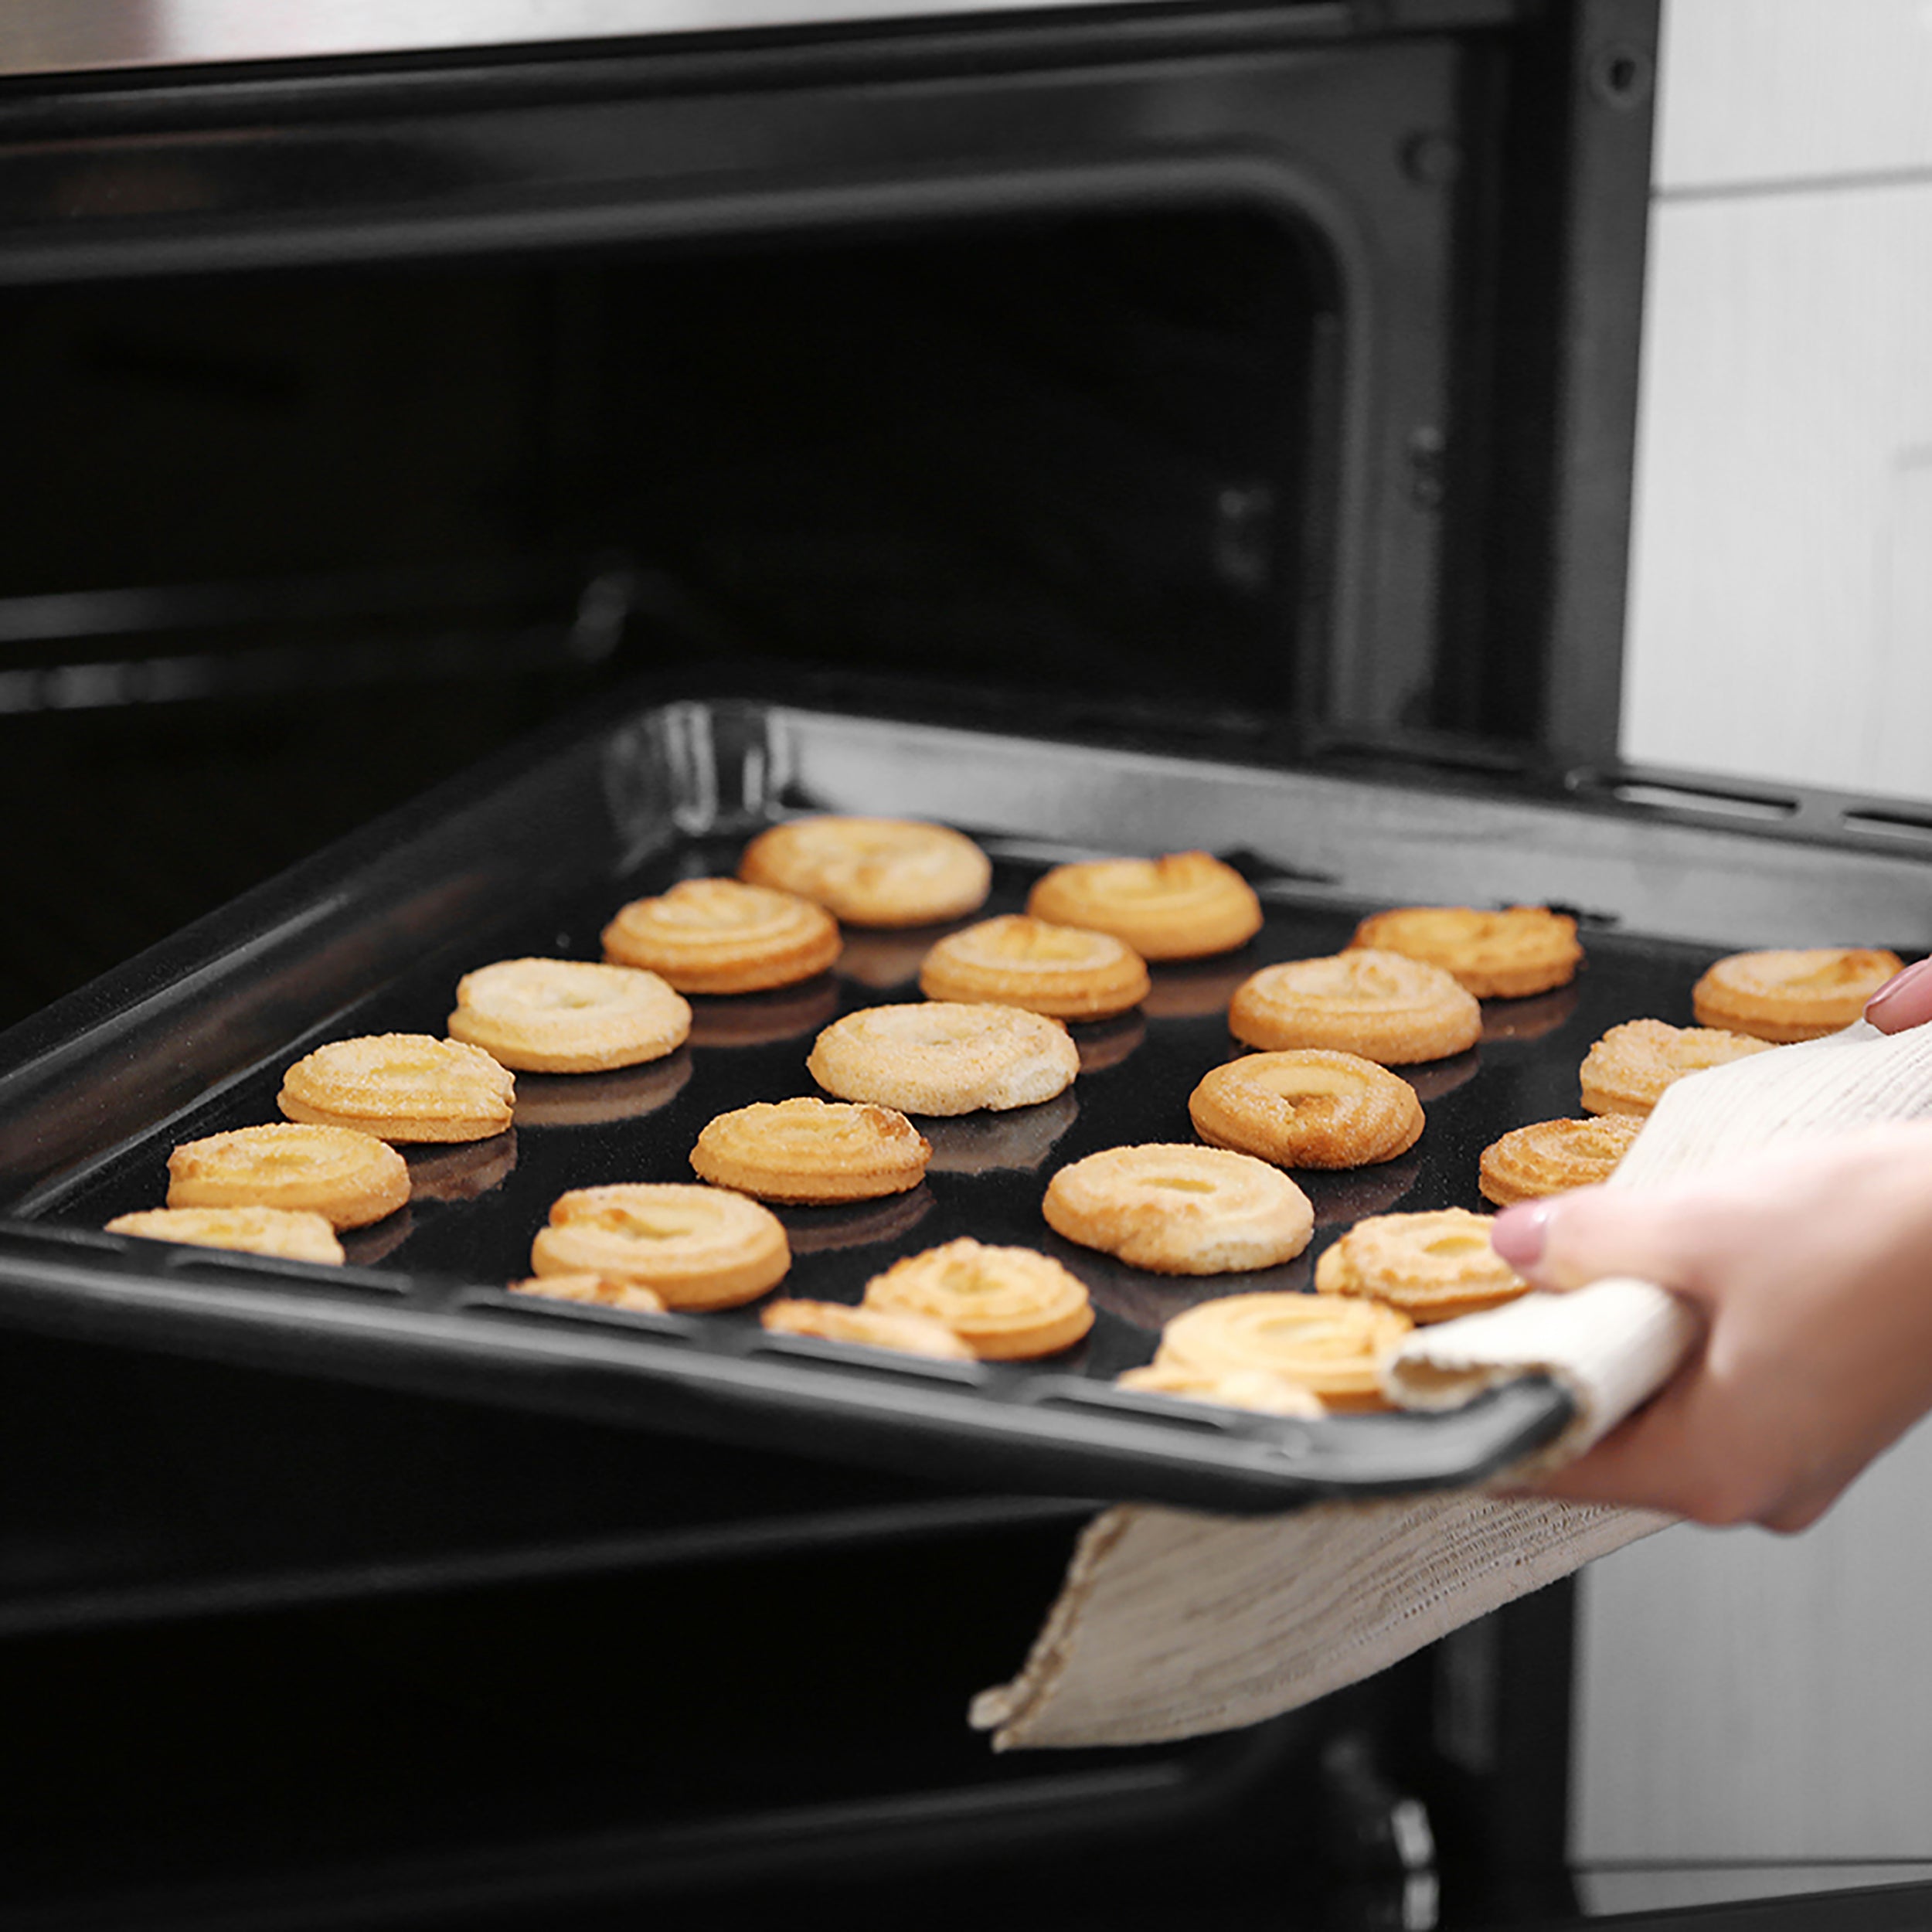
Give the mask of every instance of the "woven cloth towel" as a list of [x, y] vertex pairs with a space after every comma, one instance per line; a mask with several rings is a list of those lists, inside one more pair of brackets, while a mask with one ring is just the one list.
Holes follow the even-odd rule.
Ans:
[[[1669, 1519], [1646, 1512], [1456, 1492], [1386, 1500], [1323, 1502], [1284, 1516], [1235, 1519], [1135, 1505], [1106, 1510], [1081, 1535], [1062, 1589], [1019, 1676], [974, 1699], [971, 1723], [993, 1732], [995, 1748], [1142, 1743], [1245, 1725], [1291, 1709], [1385, 1667], [1457, 1627], [1662, 1526]], [[1530, 1294], [1502, 1308], [1417, 1332], [1387, 1371], [1389, 1391], [1406, 1406], [1453, 1406], [1492, 1383], [1532, 1372], [1553, 1375], [1572, 1395], [1573, 1418], [1556, 1443], [1509, 1476], [1577, 1455], [1662, 1384], [1698, 1339], [1698, 1323], [1675, 1298], [1649, 1283], [1616, 1278], [1569, 1294]], [[1666, 1092], [1611, 1185], [1652, 1189], [1767, 1149], [1890, 1121], [1932, 1116], [1932, 1025], [1888, 1037], [1861, 1023], [1825, 1039], [1755, 1056], [1682, 1081]]]

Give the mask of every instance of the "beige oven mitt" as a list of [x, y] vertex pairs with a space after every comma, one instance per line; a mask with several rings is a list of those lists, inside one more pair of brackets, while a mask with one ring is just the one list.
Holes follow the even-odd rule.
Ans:
[[[1359, 1502], [1323, 1502], [1284, 1515], [1234, 1519], [1136, 1505], [1107, 1509], [1080, 1536], [1061, 1591], [1017, 1678], [975, 1699], [970, 1720], [992, 1733], [995, 1748], [1141, 1743], [1247, 1725], [1281, 1713], [1382, 1669], [1454, 1628], [1668, 1522], [1655, 1512], [1493, 1496], [1474, 1490]], [[1492, 1383], [1530, 1372], [1552, 1375], [1572, 1396], [1573, 1419], [1557, 1441], [1509, 1474], [1516, 1476], [1578, 1455], [1663, 1383], [1698, 1339], [1698, 1321], [1675, 1298], [1650, 1283], [1615, 1278], [1568, 1294], [1532, 1294], [1501, 1308], [1415, 1332], [1384, 1374], [1388, 1392], [1405, 1407], [1453, 1407]], [[1610, 1184], [1655, 1188], [1767, 1148], [1891, 1121], [1932, 1116], [1932, 1025], [1887, 1037], [1861, 1022], [1826, 1039], [1752, 1056], [1682, 1080], [1667, 1091]]]

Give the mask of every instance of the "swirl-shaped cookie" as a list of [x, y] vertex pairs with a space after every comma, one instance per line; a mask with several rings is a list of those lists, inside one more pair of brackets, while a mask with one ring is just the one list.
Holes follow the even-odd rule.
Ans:
[[951, 1359], [974, 1359], [974, 1350], [941, 1322], [927, 1315], [815, 1301], [784, 1299], [768, 1303], [760, 1312], [760, 1324], [769, 1331]]
[[1627, 1115], [1609, 1114], [1587, 1119], [1555, 1120], [1531, 1124], [1509, 1132], [1483, 1151], [1480, 1161], [1479, 1187], [1485, 1197], [1500, 1206], [1601, 1183], [1613, 1172], [1641, 1130], [1641, 1120]]
[[1113, 934], [1146, 961], [1194, 960], [1228, 951], [1243, 944], [1260, 929], [1264, 915], [1253, 889], [1236, 869], [1204, 852], [1190, 851], [1151, 859], [1122, 859], [1070, 863], [1054, 867], [1036, 882], [1029, 894], [1026, 910], [1037, 919]]
[[1313, 1233], [1313, 1209], [1305, 1193], [1277, 1168], [1245, 1154], [1189, 1145], [1145, 1144], [1106, 1149], [1060, 1169], [1049, 1182], [1042, 1209], [1049, 1226], [1067, 1239], [1115, 1255], [1133, 1266], [1165, 1274], [1206, 1274], [1264, 1268], [1301, 1253]]
[[1478, 998], [1525, 997], [1569, 983], [1583, 957], [1573, 918], [1542, 906], [1518, 906], [1499, 911], [1460, 906], [1413, 906], [1389, 910], [1362, 920], [1350, 945], [1397, 953], [1440, 967]]
[[910, 927], [962, 917], [982, 905], [991, 888], [991, 864], [985, 854], [968, 838], [947, 827], [920, 821], [825, 815], [779, 824], [755, 837], [741, 856], [738, 876], [747, 883], [777, 887], [815, 901], [844, 922], [864, 927]]
[[931, 1146], [901, 1112], [879, 1106], [795, 1098], [777, 1103], [757, 1103], [716, 1117], [702, 1129], [690, 1155], [692, 1166], [703, 1180], [764, 1199], [797, 1203], [825, 1203], [877, 1198], [915, 1189], [924, 1178]]
[[574, 1190], [559, 1197], [532, 1247], [531, 1269], [539, 1277], [588, 1274], [605, 1281], [648, 1287], [671, 1309], [705, 1310], [737, 1305], [761, 1296], [784, 1276], [791, 1263], [784, 1226], [770, 1210], [741, 1195], [693, 1183], [618, 1183]]
[[332, 1043], [312, 1051], [287, 1070], [277, 1104], [291, 1121], [351, 1128], [392, 1142], [453, 1141], [481, 1139], [502, 1131], [512, 1123], [514, 1085], [512, 1074], [479, 1046], [426, 1035], [385, 1034]]
[[1441, 968], [1396, 953], [1357, 948], [1333, 956], [1285, 962], [1260, 969], [1237, 988], [1230, 1011], [1230, 1030], [1246, 1044], [1268, 1050], [1321, 1048], [1354, 1053], [1387, 1066], [1439, 1060], [1466, 1050], [1480, 1038], [1482, 1017], [1478, 1000]]
[[820, 1033], [806, 1063], [813, 1077], [825, 1090], [847, 1100], [867, 1102], [913, 1114], [951, 1116], [983, 1110], [1002, 1111], [1049, 1100], [1070, 1086], [1080, 1068], [1077, 1051], [1063, 1024], [1050, 1018], [1015, 1008], [970, 1003], [927, 1002], [866, 1009], [844, 1016]]
[[366, 1132], [334, 1126], [276, 1123], [226, 1131], [179, 1145], [169, 1155], [169, 1208], [254, 1206], [320, 1213], [338, 1230], [360, 1227], [384, 1219], [408, 1202], [412, 1187], [407, 1164], [395, 1148]]
[[970, 1237], [962, 1237], [897, 1261], [866, 1284], [863, 1306], [883, 1313], [919, 1315], [938, 1322], [959, 1337], [975, 1356], [986, 1359], [1033, 1359], [1069, 1348], [1087, 1332], [1094, 1319], [1088, 1291], [1080, 1279], [1050, 1257], [1029, 1249], [984, 1245]]
[[1376, 1216], [1358, 1223], [1321, 1255], [1315, 1268], [1315, 1286], [1321, 1294], [1366, 1298], [1391, 1305], [1417, 1323], [1439, 1321], [1498, 1305], [1526, 1293], [1529, 1284], [1495, 1253], [1489, 1242], [1490, 1218], [1458, 1208]]
[[106, 1232], [192, 1245], [211, 1247], [326, 1264], [341, 1264], [345, 1260], [344, 1250], [328, 1219], [317, 1212], [240, 1205], [236, 1206], [172, 1208], [130, 1213], [107, 1222]]
[[1209, 1145], [1244, 1152], [1284, 1167], [1343, 1168], [1385, 1162], [1406, 1151], [1418, 1139], [1425, 1122], [1423, 1110], [1412, 1085], [1371, 1061], [1350, 1053], [1306, 1049], [1249, 1055], [1210, 1070], [1190, 1095], [1188, 1107], [1196, 1130]]
[[1146, 995], [1151, 981], [1145, 964], [1134, 951], [1112, 934], [1057, 924], [1023, 915], [1002, 915], [964, 928], [938, 941], [927, 953], [919, 975], [921, 990], [930, 999], [964, 1002], [992, 1002], [1066, 1019], [1100, 1019], [1126, 1012]]
[[561, 959], [523, 958], [497, 962], [466, 974], [457, 986], [457, 1004], [447, 1022], [451, 1039], [481, 1047], [500, 1064], [520, 1073], [583, 1073], [606, 1071], [663, 1058], [683, 1043], [691, 1029], [689, 1005], [656, 973], [629, 967]]
[[1165, 1327], [1154, 1366], [1172, 1371], [1211, 1376], [1260, 1369], [1309, 1390], [1331, 1409], [1359, 1410], [1387, 1407], [1380, 1385], [1380, 1366], [1410, 1330], [1413, 1324], [1400, 1311], [1379, 1303], [1301, 1294], [1267, 1292], [1232, 1296], [1200, 1304], [1172, 1318]]
[[1770, 1049], [1770, 1043], [1722, 1029], [1678, 1028], [1657, 1019], [1645, 1019], [1622, 1023], [1609, 1029], [1588, 1051], [1580, 1071], [1582, 1106], [1590, 1114], [1647, 1117], [1665, 1090], [1678, 1079]]
[[803, 981], [826, 970], [839, 957], [841, 939], [836, 921], [824, 907], [793, 893], [726, 877], [681, 880], [661, 895], [633, 900], [621, 908], [600, 935], [606, 958], [614, 964], [651, 970], [682, 993], [728, 995], [768, 990]]
[[1835, 1032], [1860, 1018], [1869, 996], [1903, 968], [1900, 955], [1883, 949], [1828, 947], [1761, 951], [1730, 955], [1714, 963], [1696, 982], [1692, 992], [1693, 1012], [1700, 1025], [1777, 1043], [1798, 1042]]

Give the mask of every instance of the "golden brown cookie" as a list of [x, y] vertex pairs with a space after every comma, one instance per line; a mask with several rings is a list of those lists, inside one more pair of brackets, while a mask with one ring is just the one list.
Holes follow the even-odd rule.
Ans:
[[118, 1216], [105, 1225], [107, 1232], [199, 1246], [206, 1246], [326, 1264], [341, 1264], [345, 1253], [328, 1218], [313, 1211], [243, 1206], [236, 1206], [171, 1208], [133, 1213]]
[[1294, 1293], [1258, 1293], [1231, 1296], [1197, 1304], [1168, 1321], [1164, 1329], [1155, 1366], [1207, 1376], [1260, 1369], [1308, 1389], [1330, 1408], [1355, 1410], [1388, 1407], [1380, 1386], [1380, 1367], [1413, 1327], [1402, 1312], [1380, 1303]]
[[1116, 1387], [1253, 1410], [1270, 1414], [1315, 1419], [1328, 1413], [1323, 1401], [1307, 1387], [1263, 1369], [1205, 1370], [1168, 1363], [1157, 1363], [1124, 1372], [1116, 1378]]
[[1481, 1014], [1477, 999], [1441, 968], [1391, 952], [1358, 948], [1334, 956], [1287, 962], [1262, 968], [1236, 989], [1230, 1011], [1230, 1029], [1243, 1043], [1269, 1050], [1322, 1048], [1354, 1053], [1389, 1066], [1442, 1059], [1475, 1046], [1481, 1034]]
[[1861, 1018], [1866, 1002], [1878, 988], [1903, 968], [1898, 954], [1883, 949], [1828, 947], [1743, 952], [1717, 961], [1702, 975], [1692, 990], [1693, 1012], [1700, 1025], [1777, 1043], [1798, 1042], [1833, 1032]]
[[929, 1002], [869, 1008], [844, 1016], [819, 1034], [808, 1060], [808, 1069], [821, 1087], [841, 1098], [887, 1107], [911, 1114], [951, 1116], [985, 1109], [1002, 1111], [1049, 1100], [1070, 1085], [1079, 1070], [1078, 1053], [1064, 1026], [1056, 1019], [1015, 1008], [970, 1003]]
[[1137, 953], [1111, 934], [1055, 924], [1022, 915], [1003, 915], [967, 927], [940, 940], [928, 952], [920, 970], [920, 986], [930, 1000], [1003, 1004], [1065, 1019], [1098, 1020], [1126, 1012], [1146, 995], [1150, 983], [1146, 967]]
[[1646, 1019], [1625, 1022], [1611, 1029], [1590, 1049], [1580, 1071], [1582, 1105], [1588, 1113], [1647, 1117], [1668, 1087], [1685, 1076], [1767, 1049], [1771, 1043], [1722, 1029], [1677, 1028], [1659, 1020]]
[[604, 1278], [594, 1272], [583, 1272], [534, 1277], [509, 1284], [512, 1293], [532, 1294], [588, 1305], [610, 1307], [634, 1312], [663, 1313], [665, 1303], [655, 1292], [638, 1284]]
[[277, 1123], [226, 1131], [179, 1145], [169, 1155], [168, 1202], [170, 1208], [249, 1205], [321, 1213], [337, 1229], [357, 1228], [383, 1219], [408, 1202], [412, 1188], [407, 1164], [394, 1148], [365, 1131], [332, 1126]]
[[797, 1203], [825, 1203], [877, 1198], [915, 1189], [923, 1178], [932, 1149], [901, 1112], [875, 1105], [795, 1098], [777, 1103], [758, 1103], [718, 1116], [704, 1127], [690, 1155], [692, 1167], [703, 1180], [764, 1199]]
[[705, 1310], [733, 1306], [757, 1298], [784, 1277], [791, 1254], [784, 1227], [770, 1210], [742, 1195], [694, 1183], [620, 1183], [573, 1190], [560, 1197], [532, 1246], [531, 1269], [540, 1278], [582, 1274], [651, 1289], [669, 1309]]
[[348, 1127], [393, 1142], [451, 1141], [481, 1139], [504, 1131], [512, 1122], [514, 1081], [512, 1073], [479, 1046], [426, 1035], [386, 1034], [335, 1042], [315, 1049], [287, 1070], [277, 1101], [284, 1114], [297, 1122]]
[[991, 887], [991, 865], [985, 853], [965, 836], [943, 825], [895, 819], [825, 815], [776, 825], [754, 838], [741, 856], [738, 875], [746, 881], [796, 893], [825, 907], [842, 921], [863, 927], [908, 927], [962, 917], [982, 905]]
[[1372, 1062], [1349, 1053], [1307, 1049], [1249, 1055], [1210, 1070], [1189, 1097], [1189, 1111], [1196, 1130], [1209, 1145], [1247, 1153], [1284, 1167], [1344, 1168], [1388, 1162], [1409, 1149], [1421, 1134], [1425, 1117], [1413, 1086]]
[[1583, 955], [1573, 918], [1542, 907], [1519, 906], [1495, 912], [1459, 906], [1403, 907], [1371, 916], [1359, 924], [1350, 946], [1394, 952], [1440, 967], [1478, 998], [1524, 997], [1565, 985], [1573, 978]]
[[1641, 1130], [1641, 1121], [1630, 1116], [1611, 1114], [1590, 1118], [1547, 1121], [1522, 1127], [1506, 1134], [1483, 1151], [1480, 1162], [1479, 1189], [1486, 1198], [1500, 1206], [1601, 1183], [1614, 1170]]
[[1206, 1274], [1264, 1268], [1291, 1259], [1305, 1249], [1313, 1230], [1313, 1209], [1305, 1193], [1278, 1169], [1245, 1154], [1188, 1145], [1147, 1144], [1106, 1149], [1063, 1168], [1052, 1176], [1043, 1200], [1043, 1213], [1049, 1226], [1067, 1239], [1115, 1255], [1133, 1266], [1165, 1274]]
[[636, 900], [621, 907], [601, 934], [606, 958], [616, 964], [652, 971], [682, 993], [727, 995], [768, 990], [803, 981], [826, 970], [840, 954], [841, 939], [836, 921], [824, 907], [793, 893], [725, 877], [682, 880], [661, 895]]
[[785, 1299], [769, 1303], [760, 1312], [761, 1325], [769, 1331], [913, 1353], [939, 1359], [974, 1359], [974, 1350], [941, 1322], [925, 1315], [821, 1301]]
[[1086, 1335], [1094, 1320], [1088, 1291], [1080, 1279], [1050, 1257], [1023, 1247], [985, 1246], [969, 1237], [904, 1257], [866, 1284], [863, 1306], [880, 1312], [919, 1315], [940, 1323], [959, 1337], [977, 1357], [986, 1359], [1032, 1359], [1063, 1350]]
[[481, 1047], [502, 1065], [521, 1073], [582, 1073], [607, 1071], [662, 1058], [682, 1045], [691, 1029], [689, 1005], [655, 973], [630, 967], [561, 959], [524, 958], [495, 963], [466, 974], [457, 985], [456, 1007], [447, 1019], [451, 1038]]
[[1417, 1323], [1435, 1322], [1498, 1305], [1526, 1293], [1529, 1284], [1495, 1253], [1489, 1243], [1490, 1217], [1458, 1208], [1376, 1216], [1359, 1223], [1321, 1255], [1315, 1268], [1315, 1286], [1321, 1294], [1369, 1298], [1392, 1305]]
[[1192, 851], [1150, 859], [1124, 859], [1072, 863], [1054, 867], [1036, 881], [1029, 894], [1026, 910], [1038, 919], [1113, 934], [1149, 961], [1196, 959], [1231, 951], [1251, 939], [1263, 925], [1263, 910], [1253, 889], [1236, 870], [1204, 852]]

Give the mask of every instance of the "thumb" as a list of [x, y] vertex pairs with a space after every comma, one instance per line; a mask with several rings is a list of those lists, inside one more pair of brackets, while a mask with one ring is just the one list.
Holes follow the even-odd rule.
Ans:
[[1642, 1194], [1598, 1186], [1507, 1208], [1495, 1218], [1490, 1236], [1497, 1253], [1540, 1288], [1570, 1290], [1608, 1276], [1630, 1276], [1654, 1282], [1698, 1303], [1709, 1300], [1716, 1269], [1738, 1239], [1729, 1206], [1705, 1196]]
[[1932, 1020], [1932, 960], [1923, 960], [1907, 967], [1880, 988], [1867, 1003], [1864, 1015], [1879, 1031], [1893, 1034]]

